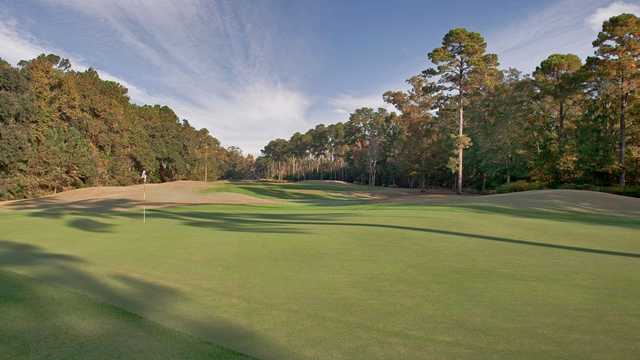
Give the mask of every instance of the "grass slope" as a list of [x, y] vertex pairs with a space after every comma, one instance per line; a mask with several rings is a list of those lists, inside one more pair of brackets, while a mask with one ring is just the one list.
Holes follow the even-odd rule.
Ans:
[[241, 194], [263, 199], [287, 201], [291, 203], [315, 205], [330, 205], [361, 204], [376, 197], [381, 197], [406, 194], [408, 192], [402, 189], [380, 188], [373, 190], [369, 186], [351, 184], [340, 182], [309, 181], [294, 183], [256, 182], [237, 182], [219, 181], [203, 192], [206, 193], [232, 193]]
[[[82, 204], [28, 211], [0, 211], [0, 267], [55, 285], [55, 289], [69, 288], [179, 331], [264, 359], [494, 358], [498, 359], [633, 358], [640, 350], [640, 223], [636, 214], [638, 202], [626, 205], [626, 215], [606, 211], [623, 198], [601, 198], [582, 192], [526, 193], [483, 198], [438, 198], [415, 201], [368, 202], [368, 197], [399, 194], [399, 189], [375, 191], [343, 184], [312, 182], [300, 184], [216, 183], [210, 191], [237, 192], [281, 200], [279, 204], [254, 206], [226, 205], [189, 206], [148, 211], [148, 223], [143, 227], [139, 210], [99, 212], [84, 209]], [[0, 295], [17, 283], [0, 277]], [[43, 323], [52, 309], [28, 315]], [[61, 318], [75, 314], [73, 307], [56, 309]], [[40, 343], [46, 349], [59, 341], [55, 335]], [[12, 321], [16, 339], [23, 320]], [[37, 303], [24, 302], [24, 310], [39, 308]], [[107, 355], [115, 346], [108, 342], [101, 346]], [[124, 327], [120, 333], [136, 335], [138, 330]], [[46, 322], [51, 334], [65, 334]], [[91, 311], [83, 319], [100, 319]], [[141, 331], [152, 342], [153, 332]], [[82, 342], [68, 346], [82, 348]], [[34, 298], [48, 299], [47, 293]]]

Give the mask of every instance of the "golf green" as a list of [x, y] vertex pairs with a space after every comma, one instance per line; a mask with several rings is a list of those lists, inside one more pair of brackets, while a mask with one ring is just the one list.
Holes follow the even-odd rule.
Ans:
[[[295, 184], [215, 183], [209, 192], [232, 192], [274, 200], [270, 205], [201, 205], [149, 209], [143, 225], [141, 209], [109, 210], [105, 200], [0, 211], [0, 351], [14, 358], [242, 358], [237, 352], [261, 359], [568, 359], [630, 359], [640, 354], [640, 223], [638, 202], [611, 195], [576, 191], [553, 191], [554, 200], [542, 201], [543, 192], [467, 198], [441, 196], [419, 200], [403, 195], [394, 200], [395, 189], [381, 189], [376, 194], [389, 195], [385, 200], [367, 199], [365, 187], [319, 182]], [[586, 205], [601, 202], [615, 209], [623, 200], [633, 205], [617, 211]]]

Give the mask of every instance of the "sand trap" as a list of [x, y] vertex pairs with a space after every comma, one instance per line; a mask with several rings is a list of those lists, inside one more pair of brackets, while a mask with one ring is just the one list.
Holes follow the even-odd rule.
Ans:
[[[55, 207], [64, 208], [83, 208], [89, 210], [118, 210], [146, 206], [150, 208], [154, 208], [181, 205], [200, 204], [272, 204], [277, 202], [271, 200], [258, 198], [243, 194], [231, 193], [207, 193], [203, 191], [212, 185], [194, 181], [177, 181], [158, 184], [136, 185], [119, 187], [115, 186], [95, 187], [72, 190], [48, 196], [31, 199], [0, 202], [0, 208], [11, 209], [39, 209]], [[144, 187], [146, 187], [146, 201], [144, 201]]]

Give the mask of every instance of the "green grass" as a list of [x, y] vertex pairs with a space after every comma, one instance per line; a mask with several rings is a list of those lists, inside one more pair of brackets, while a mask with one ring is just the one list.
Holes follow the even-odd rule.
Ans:
[[236, 182], [220, 181], [212, 185], [205, 193], [214, 193], [218, 192], [242, 194], [264, 199], [279, 200], [284, 200], [292, 204], [305, 204], [317, 206], [330, 206], [363, 204], [370, 200], [370, 194], [385, 195], [392, 195], [406, 192], [405, 190], [390, 188], [373, 188], [363, 185], [359, 185], [336, 182], [310, 181], [291, 183], [240, 181]]
[[606, 213], [586, 213], [555, 206], [528, 205], [527, 199], [496, 204], [484, 200], [413, 203], [367, 203], [354, 193], [367, 190], [346, 185], [314, 183], [298, 184], [223, 183], [214, 185], [212, 191], [236, 192], [282, 200], [279, 204], [256, 206], [192, 206], [148, 211], [148, 224], [142, 224], [140, 211], [95, 212], [79, 204], [67, 208], [49, 207], [41, 210], [0, 212], [0, 291], [0, 324], [0, 347], [11, 350], [12, 357], [29, 357], [31, 349], [63, 358], [68, 354], [91, 354], [85, 358], [131, 357], [216, 358], [216, 344], [263, 359], [473, 359], [484, 358], [507, 359], [628, 359], [640, 354], [640, 222], [637, 217]]
[[208, 343], [200, 339], [166, 328], [132, 313], [108, 304], [101, 303], [84, 295], [60, 287], [48, 285], [32, 278], [5, 271], [0, 271], [0, 339], [1, 359], [109, 359], [124, 358], [175, 359], [250, 359], [250, 358]]

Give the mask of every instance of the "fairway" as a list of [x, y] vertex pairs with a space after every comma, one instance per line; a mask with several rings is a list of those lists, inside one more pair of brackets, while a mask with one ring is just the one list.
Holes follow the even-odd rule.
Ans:
[[[486, 196], [422, 195], [405, 189], [377, 188], [335, 182], [317, 181], [297, 183], [217, 182], [205, 186], [175, 185], [163, 199], [161, 187], [147, 212], [147, 224], [143, 224], [140, 198], [110, 194], [92, 199], [55, 197], [0, 205], [0, 327], [0, 351], [13, 359], [124, 358], [202, 358], [225, 359], [252, 357], [260, 359], [604, 359], [630, 359], [640, 351], [640, 200], [595, 192], [560, 190]], [[180, 191], [191, 194], [183, 198], [176, 197]]]

